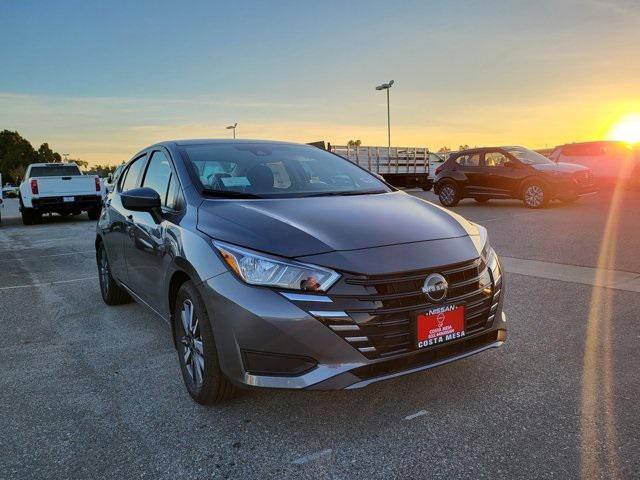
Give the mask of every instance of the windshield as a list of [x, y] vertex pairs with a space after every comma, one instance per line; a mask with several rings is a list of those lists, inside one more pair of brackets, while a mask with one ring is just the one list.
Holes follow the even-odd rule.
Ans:
[[229, 196], [241, 196], [265, 198], [334, 195], [352, 195], [387, 192], [391, 190], [373, 175], [340, 157], [315, 147], [300, 145], [257, 143], [214, 143], [184, 146], [182, 150], [187, 160], [194, 168], [205, 193], [225, 193]]
[[506, 151], [515, 157], [523, 163], [528, 165], [543, 164], [553, 164], [554, 162], [549, 159], [541, 154], [523, 147], [501, 147]]

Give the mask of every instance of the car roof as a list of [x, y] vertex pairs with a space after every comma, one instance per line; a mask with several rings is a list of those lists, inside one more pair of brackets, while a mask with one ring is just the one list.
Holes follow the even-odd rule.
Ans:
[[292, 142], [255, 139], [220, 139], [210, 138], [208, 139], [182, 139], [165, 141], [157, 143], [156, 145], [171, 145], [169, 144], [180, 146], [200, 145], [207, 144], [253, 144], [257, 143], [262, 144], [295, 145], [302, 146], [307, 146], [308, 145]]

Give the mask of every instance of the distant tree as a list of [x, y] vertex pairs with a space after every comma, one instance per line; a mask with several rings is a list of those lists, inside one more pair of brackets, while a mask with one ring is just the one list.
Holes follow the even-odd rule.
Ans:
[[24, 138], [16, 131], [4, 130], [0, 132], [0, 172], [3, 177], [3, 181], [7, 183], [18, 183], [23, 177], [27, 166], [32, 163], [45, 162], [49, 162], [58, 163], [62, 161], [61, 155], [51, 149], [47, 143], [43, 143], [36, 152], [29, 141]]
[[459, 146], [459, 150], [465, 150], [470, 148], [468, 144], [464, 144]]
[[18, 133], [7, 130], [0, 131], [0, 172], [3, 176], [3, 181], [7, 183], [16, 183], [21, 179], [24, 174], [24, 169], [31, 163], [36, 162], [38, 158], [37, 153], [29, 142]]
[[347, 142], [347, 146], [353, 147], [357, 147], [361, 146], [361, 140], [352, 140], [352, 139]]
[[451, 151], [451, 149], [447, 146], [442, 146], [438, 151], [438, 153], [447, 153]]
[[68, 159], [68, 162], [72, 162], [78, 165], [79, 168], [83, 171], [87, 171], [88, 167], [89, 167], [89, 163], [78, 158], [79, 159], [70, 159], [72, 158]]
[[106, 165], [96, 164], [92, 169], [93, 172], [102, 178], [104, 178], [115, 171], [117, 167], [116, 165]]
[[10, 183], [17, 184], [23, 179], [26, 172], [26, 167], [23, 165], [18, 165], [8, 170], [7, 178], [12, 180], [5, 183]]
[[38, 157], [38, 161], [44, 163], [58, 163], [62, 162], [62, 158], [60, 154], [54, 151], [49, 147], [48, 143], [43, 143], [39, 148], [37, 152]]

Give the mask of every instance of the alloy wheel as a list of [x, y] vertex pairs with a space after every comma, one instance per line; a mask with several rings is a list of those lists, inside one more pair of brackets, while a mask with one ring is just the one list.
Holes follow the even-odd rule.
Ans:
[[108, 262], [104, 249], [101, 249], [99, 259], [99, 276], [100, 286], [103, 294], [105, 297], [108, 293], [109, 285], [109, 276], [110, 274]]
[[182, 335], [180, 340], [183, 348], [182, 357], [184, 364], [186, 370], [197, 389], [202, 385], [204, 377], [204, 367], [205, 363], [202, 338], [201, 336], [198, 318], [195, 311], [193, 303], [189, 299], [185, 299], [180, 312], [182, 329]]
[[542, 188], [538, 185], [533, 184], [526, 188], [525, 195], [525, 202], [530, 206], [534, 207], [538, 207], [543, 204], [544, 198], [544, 192]]
[[456, 193], [454, 188], [450, 185], [446, 185], [441, 189], [440, 196], [444, 204], [450, 204], [454, 202], [455, 196]]

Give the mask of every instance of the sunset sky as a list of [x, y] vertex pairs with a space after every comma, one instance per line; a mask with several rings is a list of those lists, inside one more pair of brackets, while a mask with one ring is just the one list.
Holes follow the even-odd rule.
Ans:
[[391, 94], [392, 144], [430, 147], [436, 150], [442, 146], [508, 144], [543, 147], [574, 141], [605, 139], [623, 117], [640, 113], [640, 1], [591, 0], [439, 2], [415, 1], [344, 1], [126, 2], [70, 1], [42, 2], [6, 0], [0, 18], [0, 129], [17, 130], [35, 145], [47, 140], [55, 150], [95, 163], [119, 163], [152, 142], [177, 138], [231, 136], [225, 126], [238, 121], [238, 137], [302, 141], [327, 140], [341, 145], [351, 138], [370, 144], [386, 145], [386, 106], [384, 94], [373, 87], [394, 78]]

